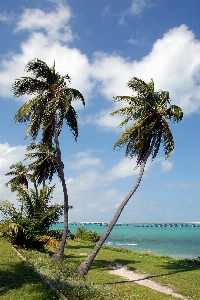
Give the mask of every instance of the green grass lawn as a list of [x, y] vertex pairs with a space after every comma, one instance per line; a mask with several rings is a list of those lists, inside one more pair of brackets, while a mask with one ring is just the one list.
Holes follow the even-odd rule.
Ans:
[[[141, 274], [148, 274], [149, 278], [163, 285], [172, 287], [175, 292], [183, 295], [189, 299], [196, 300], [200, 300], [200, 265], [196, 265], [191, 261], [186, 261], [176, 260], [169, 257], [164, 257], [133, 252], [128, 250], [103, 247], [96, 258], [87, 276], [83, 277], [78, 276], [75, 271], [75, 267], [85, 259], [84, 254], [87, 255], [93, 248], [92, 244], [81, 241], [78, 242], [69, 240], [62, 262], [54, 262], [51, 258], [50, 248], [44, 253], [33, 251], [20, 250], [23, 255], [45, 276], [67, 297], [71, 300], [89, 300], [96, 299], [101, 300], [105, 299], [126, 300], [167, 300], [178, 299], [171, 296], [163, 294], [133, 282], [128, 282], [118, 276], [108, 274], [108, 270], [116, 263], [120, 263]], [[0, 279], [3, 283], [3, 286], [0, 285], [0, 299], [18, 299], [22, 300], [37, 299], [58, 299], [56, 295], [46, 289], [44, 284], [33, 272], [31, 268], [16, 255], [10, 244], [0, 239], [0, 255], [4, 257], [0, 264], [1, 268]], [[17, 298], [15, 292], [25, 296]]]
[[12, 247], [10, 243], [9, 243], [3, 239], [0, 239], [0, 299], [5, 300], [35, 300], [37, 299], [42, 300], [59, 299], [59, 297], [51, 290], [49, 288], [33, 270], [29, 265], [20, 258]]

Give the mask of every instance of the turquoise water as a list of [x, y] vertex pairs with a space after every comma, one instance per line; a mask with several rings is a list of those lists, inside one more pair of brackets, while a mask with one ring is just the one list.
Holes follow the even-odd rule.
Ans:
[[[159, 255], [167, 255], [176, 258], [192, 258], [200, 255], [200, 227], [194, 227], [190, 226], [186, 227], [175, 226], [169, 227], [136, 227], [132, 225], [126, 226], [115, 226], [112, 231], [110, 235], [104, 244], [109, 246], [121, 248], [125, 248], [136, 251], [141, 252], [147, 252], [150, 248], [152, 253]], [[106, 226], [101, 226], [92, 224], [80, 225], [83, 226], [88, 230], [96, 231], [101, 235], [106, 230]], [[79, 225], [75, 225], [69, 224], [69, 229], [73, 234]], [[57, 224], [52, 227], [55, 228], [61, 228], [64, 226], [61, 224]]]

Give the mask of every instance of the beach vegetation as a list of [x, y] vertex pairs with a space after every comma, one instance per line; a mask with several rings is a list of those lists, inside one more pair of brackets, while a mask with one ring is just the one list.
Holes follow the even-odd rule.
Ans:
[[[64, 195], [64, 226], [62, 239], [58, 251], [54, 254], [53, 258], [58, 260], [62, 258], [66, 241], [68, 230], [68, 212], [69, 208], [68, 199], [68, 193], [64, 175], [64, 165], [62, 161], [59, 140], [59, 136], [62, 130], [63, 123], [66, 122], [75, 138], [77, 141], [78, 133], [77, 113], [72, 105], [72, 100], [80, 100], [83, 105], [85, 105], [84, 97], [78, 90], [68, 87], [67, 82], [69, 84], [71, 79], [69, 75], [61, 76], [55, 69], [55, 61], [53, 66], [49, 67], [46, 63], [38, 59], [34, 59], [26, 65], [25, 70], [32, 75], [28, 77], [23, 77], [14, 81], [13, 88], [14, 96], [17, 97], [25, 95], [30, 95], [34, 97], [27, 101], [16, 113], [14, 117], [15, 122], [20, 123], [29, 123], [25, 135], [25, 139], [30, 135], [34, 142], [41, 131], [41, 141], [42, 145], [50, 145], [56, 156], [56, 165], [55, 169], [51, 166], [49, 174], [51, 178], [52, 172], [56, 171], [58, 176], [61, 181]], [[38, 179], [40, 180], [41, 176], [44, 176], [47, 180], [46, 171], [44, 168], [44, 174], [38, 173]]]
[[17, 209], [7, 200], [0, 200], [0, 210], [4, 216], [7, 221], [3, 222], [0, 226], [0, 231], [2, 236], [9, 238], [13, 243], [27, 248], [34, 248], [39, 250], [43, 249], [43, 245], [47, 243], [54, 244], [58, 249], [58, 242], [52, 237], [47, 237], [49, 228], [57, 221], [63, 213], [63, 204], [50, 204], [55, 186], [54, 184], [52, 187], [47, 187], [46, 185], [39, 189], [35, 181], [32, 178], [33, 188], [27, 189], [23, 184], [19, 184], [14, 188], [17, 192], [17, 199], [21, 204], [21, 208]]
[[168, 91], [163, 91], [155, 92], [153, 79], [147, 83], [137, 77], [133, 77], [128, 83], [128, 87], [133, 91], [133, 96], [118, 96], [114, 97], [114, 102], [126, 102], [125, 107], [120, 108], [111, 113], [111, 116], [119, 115], [125, 117], [125, 118], [118, 127], [121, 129], [125, 127], [125, 129], [118, 140], [114, 145], [114, 149], [121, 149], [126, 146], [125, 156], [131, 158], [136, 157], [136, 168], [140, 166], [139, 174], [133, 187], [119, 206], [113, 218], [104, 233], [96, 244], [93, 250], [86, 260], [78, 266], [77, 271], [82, 275], [87, 274], [93, 261], [116, 223], [126, 205], [137, 189], [141, 181], [147, 160], [151, 156], [152, 160], [156, 158], [161, 144], [163, 144], [165, 159], [167, 159], [172, 153], [174, 149], [174, 142], [172, 133], [169, 126], [169, 121], [179, 123], [183, 117], [183, 113], [180, 107], [175, 105], [171, 105]]
[[86, 228], [82, 227], [78, 227], [76, 230], [75, 237], [77, 240], [81, 239], [79, 240], [89, 241], [94, 243], [98, 242], [99, 238], [100, 240], [100, 235], [96, 232], [95, 231], [87, 230]]

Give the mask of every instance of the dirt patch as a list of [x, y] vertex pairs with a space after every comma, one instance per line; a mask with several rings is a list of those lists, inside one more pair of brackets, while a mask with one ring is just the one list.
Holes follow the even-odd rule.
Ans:
[[122, 277], [128, 281], [131, 281], [136, 283], [147, 287], [162, 293], [173, 296], [174, 297], [185, 300], [189, 300], [189, 299], [179, 294], [173, 292], [173, 291], [171, 288], [162, 286], [159, 284], [153, 281], [148, 279], [148, 276], [138, 274], [130, 270], [126, 267], [121, 265], [122, 264], [116, 264], [114, 269], [109, 271], [110, 275], [111, 274], [117, 275]]
[[79, 253], [80, 256], [88, 256], [88, 254], [83, 252]]

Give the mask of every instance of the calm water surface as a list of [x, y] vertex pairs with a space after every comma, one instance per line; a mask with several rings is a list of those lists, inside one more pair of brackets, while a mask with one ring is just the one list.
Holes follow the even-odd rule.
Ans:
[[[200, 227], [194, 227], [190, 226], [186, 227], [142, 227], [136, 227], [132, 225], [126, 226], [115, 226], [112, 231], [110, 235], [106, 241], [104, 245], [121, 248], [125, 248], [136, 251], [141, 252], [147, 252], [150, 248], [152, 253], [160, 255], [168, 255], [172, 257], [179, 258], [192, 258], [200, 255]], [[101, 234], [106, 230], [107, 226], [101, 226], [92, 224], [82, 225], [73, 225], [69, 224], [69, 230], [73, 233], [75, 233], [78, 226], [82, 226], [89, 230], [95, 231]], [[61, 224], [57, 224], [52, 227], [57, 228], [61, 228], [64, 226]]]

